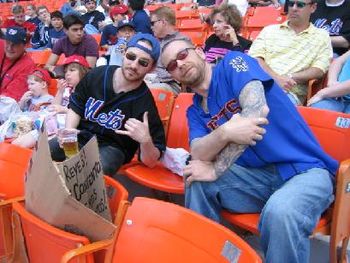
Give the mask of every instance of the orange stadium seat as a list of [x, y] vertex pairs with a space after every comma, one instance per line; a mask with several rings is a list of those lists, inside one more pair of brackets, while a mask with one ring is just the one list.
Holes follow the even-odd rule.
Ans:
[[141, 262], [145, 263], [158, 262], [176, 263], [181, 262], [197, 262], [206, 263], [219, 262], [257, 263], [262, 261], [254, 250], [238, 236], [228, 229], [190, 210], [174, 204], [147, 198], [136, 197], [127, 210], [121, 229], [116, 241], [113, 258], [112, 262], [127, 262], [132, 263]]
[[[170, 193], [183, 194], [184, 192], [184, 184], [182, 178], [164, 167], [160, 162], [154, 168], [150, 168], [140, 163], [136, 163], [126, 168], [123, 173], [124, 173], [132, 180], [148, 187]], [[180, 93], [175, 100], [169, 125], [167, 139], [167, 146], [173, 148], [183, 148], [189, 151], [188, 134], [188, 129], [186, 119], [186, 113], [187, 109], [192, 103], [193, 94], [187, 93]]]
[[[82, 246], [90, 244], [90, 242], [87, 237], [74, 234], [64, 231], [48, 224], [26, 210], [23, 203], [13, 202], [13, 209], [14, 215], [13, 220], [13, 224], [15, 228], [14, 235], [14, 260], [23, 258], [21, 251], [22, 242], [25, 245], [28, 258], [30, 263], [43, 262], [59, 262], [65, 253]], [[106, 183], [108, 199], [114, 224], [119, 225], [122, 218], [118, 213], [119, 209], [122, 209], [121, 203], [126, 201], [128, 197], [128, 193], [124, 187], [112, 178], [105, 176], [104, 178]], [[98, 262], [103, 262], [105, 253], [99, 253], [94, 256], [90, 254], [76, 258], [73, 262], [94, 262], [94, 258]], [[110, 239], [92, 243], [91, 244], [102, 243], [111, 245], [114, 241], [114, 237]], [[21, 231], [24, 237], [24, 242], [21, 241]]]
[[[345, 262], [347, 244], [350, 236], [350, 147], [350, 115], [336, 112], [304, 107], [297, 107], [300, 112], [325, 151], [341, 163], [336, 178], [336, 198], [333, 207], [327, 210], [320, 220], [313, 233], [331, 234], [330, 258], [330, 263]], [[233, 225], [236, 225], [255, 234], [259, 234], [258, 228], [259, 214], [237, 214], [224, 211], [221, 215]], [[337, 245], [342, 241], [342, 245], [341, 261], [339, 261], [337, 250]]]
[[182, 31], [181, 33], [184, 35], [188, 36], [191, 40], [193, 44], [197, 47], [201, 47], [204, 46], [206, 40], [208, 35], [206, 31]]

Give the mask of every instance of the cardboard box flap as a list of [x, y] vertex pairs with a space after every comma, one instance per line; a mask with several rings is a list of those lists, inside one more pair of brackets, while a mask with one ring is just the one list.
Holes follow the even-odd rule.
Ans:
[[[40, 136], [38, 142], [37, 147], [32, 156], [29, 170], [26, 177], [25, 188], [26, 209], [33, 214], [45, 221], [59, 228], [78, 234], [87, 236], [92, 242], [109, 238], [112, 236], [116, 228], [113, 224], [90, 209], [86, 207], [80, 202], [75, 199], [66, 185], [64, 177], [60, 173], [60, 169], [57, 168], [52, 161], [46, 132], [43, 132]], [[76, 163], [76, 159], [87, 154], [86, 148], [84, 146], [85, 152], [81, 152], [75, 157], [75, 161], [68, 160]], [[87, 145], [95, 145], [91, 147], [97, 147], [96, 139], [92, 139]], [[105, 187], [96, 190], [105, 194]], [[100, 175], [95, 181], [101, 180], [104, 184], [103, 179]], [[104, 203], [104, 209], [109, 206]], [[86, 156], [89, 164], [89, 156]], [[91, 151], [98, 151], [96, 148]], [[93, 197], [86, 197], [88, 200]]]

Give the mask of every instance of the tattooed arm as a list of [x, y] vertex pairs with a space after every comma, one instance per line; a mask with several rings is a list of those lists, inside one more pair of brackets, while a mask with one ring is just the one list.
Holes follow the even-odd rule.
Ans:
[[[239, 97], [239, 101], [242, 108], [241, 117], [266, 117], [269, 110], [266, 101], [264, 91], [264, 87], [260, 81], [251, 81], [243, 88]], [[238, 144], [233, 142], [228, 144], [220, 153], [217, 157], [214, 163], [215, 172], [217, 177], [221, 176], [224, 171], [233, 164], [244, 151], [248, 146], [247, 144]], [[255, 135], [253, 146], [256, 144], [255, 140], [262, 140], [262, 133]]]
[[[233, 164], [249, 145], [255, 145], [257, 140], [261, 140], [266, 130], [258, 126], [268, 124], [266, 117], [269, 110], [265, 100], [264, 87], [260, 81], [250, 81], [242, 90], [239, 97], [239, 101], [242, 108], [241, 114], [236, 114], [227, 122], [208, 135], [194, 142], [195, 156], [191, 147], [191, 153], [194, 160], [189, 163], [183, 170], [187, 186], [194, 181], [213, 181], [223, 174], [223, 172]], [[203, 157], [212, 156], [216, 150], [216, 160], [204, 159]], [[225, 145], [219, 151], [214, 145]]]

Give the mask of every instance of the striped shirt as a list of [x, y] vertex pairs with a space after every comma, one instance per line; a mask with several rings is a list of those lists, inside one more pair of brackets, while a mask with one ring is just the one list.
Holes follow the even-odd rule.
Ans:
[[[323, 72], [327, 72], [332, 56], [332, 51], [331, 40], [326, 30], [317, 28], [310, 23], [310, 26], [305, 30], [297, 34], [293, 29], [288, 26], [288, 21], [277, 25], [271, 25], [264, 28], [253, 43], [249, 51], [250, 56], [263, 58], [269, 67], [279, 75], [284, 75], [305, 70], [311, 67], [320, 68]], [[303, 103], [305, 100], [307, 92], [307, 85], [297, 85], [290, 91], [298, 96], [299, 100]]]

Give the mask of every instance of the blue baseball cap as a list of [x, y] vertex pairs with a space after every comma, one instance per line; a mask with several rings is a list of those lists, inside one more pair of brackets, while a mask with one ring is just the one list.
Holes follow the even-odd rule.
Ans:
[[[134, 47], [138, 48], [149, 54], [155, 62], [157, 61], [160, 55], [160, 46], [159, 42], [155, 37], [150, 34], [146, 33], [137, 33], [129, 40], [127, 44], [127, 48]], [[152, 48], [153, 49], [150, 49], [146, 47], [139, 44], [138, 43], [139, 41], [143, 41], [142, 40], [148, 41], [151, 44]]]
[[19, 44], [21, 43], [25, 44], [26, 42], [26, 31], [24, 28], [20, 27], [9, 27], [8, 29], [7, 27], [6, 33], [4, 38], [9, 41], [15, 44]]
[[121, 20], [123, 21], [119, 21], [117, 27], [117, 31], [118, 31], [122, 28], [128, 26], [135, 30], [135, 26], [131, 21], [127, 20]]

